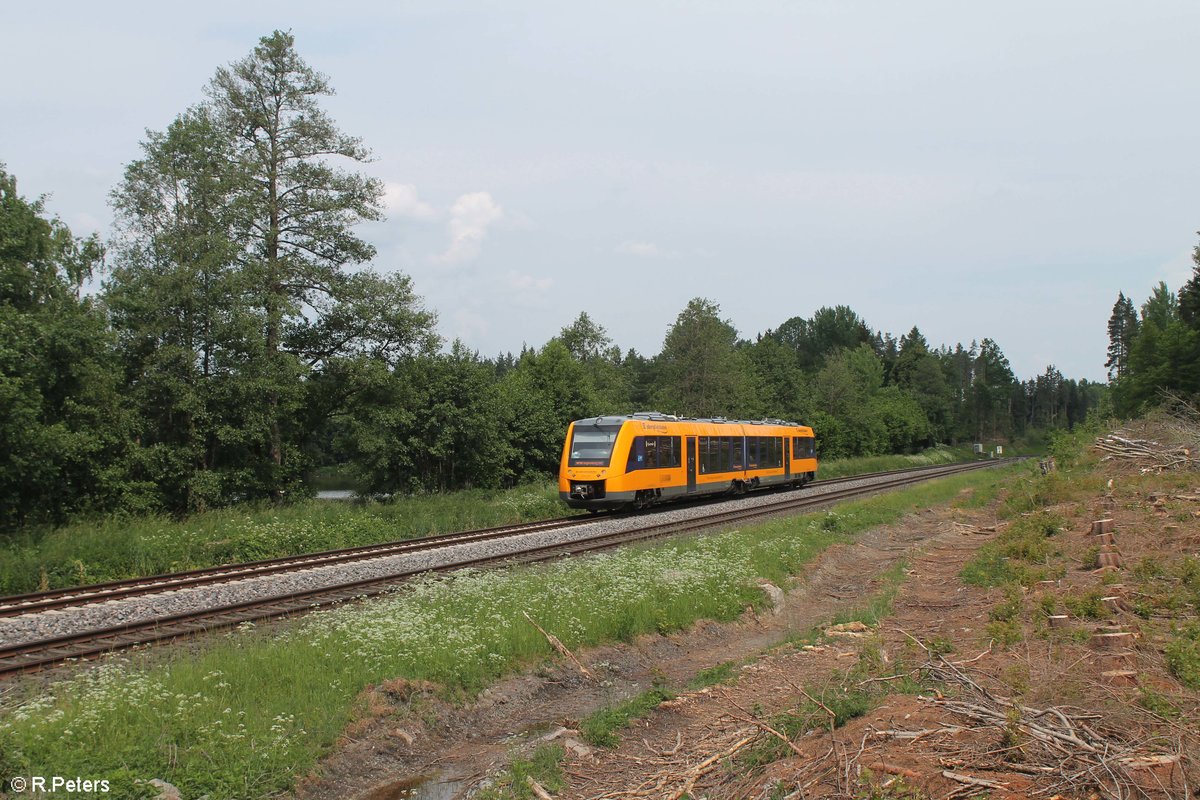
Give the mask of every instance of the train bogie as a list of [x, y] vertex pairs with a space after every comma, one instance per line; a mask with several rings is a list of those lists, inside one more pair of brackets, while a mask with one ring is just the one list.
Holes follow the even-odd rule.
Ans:
[[562, 455], [559, 478], [560, 497], [571, 507], [595, 510], [641, 507], [673, 499], [725, 493], [733, 494], [764, 486], [783, 485], [801, 486], [814, 478], [817, 466], [812, 428], [779, 421], [749, 421], [682, 419], [656, 413], [642, 413], [626, 416], [606, 416], [579, 420], [569, 425]]

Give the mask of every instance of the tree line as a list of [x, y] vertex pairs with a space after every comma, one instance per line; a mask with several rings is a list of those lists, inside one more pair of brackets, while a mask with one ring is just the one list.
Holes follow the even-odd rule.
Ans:
[[[109, 242], [74, 236], [60, 220], [47, 218], [43, 201], [22, 198], [13, 177], [0, 166], [0, 408], [0, 529], [93, 513], [189, 513], [241, 501], [306, 497], [315, 466], [349, 464], [366, 491], [400, 492], [509, 485], [553, 472], [570, 419], [653, 408], [680, 415], [791, 419], [814, 425], [823, 458], [910, 451], [939, 442], [1011, 438], [1034, 428], [1070, 428], [1098, 403], [1103, 386], [1064, 378], [1055, 368], [1022, 383], [994, 340], [933, 349], [916, 327], [899, 339], [875, 332], [848, 307], [825, 308], [744, 340], [711, 299], [695, 298], [677, 316], [656, 356], [623, 351], [586, 311], [543, 346], [486, 358], [457, 341], [446, 347], [436, 332], [436, 314], [424, 306], [407, 276], [373, 271], [374, 249], [354, 232], [357, 224], [381, 219], [382, 185], [353, 169], [370, 157], [362, 141], [341, 132], [319, 105], [331, 86], [297, 54], [292, 35], [276, 31], [245, 58], [217, 71], [202, 101], [147, 138], [111, 196], [117, 231]], [[99, 292], [83, 291], [94, 275], [101, 278]]]
[[1134, 416], [1160, 403], [1169, 395], [1187, 398], [1200, 395], [1200, 245], [1193, 250], [1193, 275], [1176, 293], [1161, 280], [1139, 309], [1123, 291], [1119, 293], [1108, 324], [1109, 347], [1106, 365], [1116, 412], [1123, 416]]

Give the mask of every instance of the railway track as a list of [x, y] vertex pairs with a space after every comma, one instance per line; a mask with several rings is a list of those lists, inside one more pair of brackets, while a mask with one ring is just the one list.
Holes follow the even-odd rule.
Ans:
[[[428, 567], [261, 598], [14, 644], [0, 647], [0, 677], [46, 668], [70, 660], [91, 658], [122, 648], [185, 637], [246, 623], [289, 616], [320, 607], [391, 591], [419, 574], [545, 561], [802, 510], [982, 467], [993, 466], [998, 462], [976, 462], [848, 477], [810, 484], [818, 489], [875, 479], [874, 483], [804, 495], [788, 494], [776, 502], [725, 510], [693, 518], [655, 523], [653, 514], [644, 517], [648, 524], [573, 541], [535, 547], [505, 555], [463, 559]], [[570, 517], [556, 520], [425, 537], [418, 539], [277, 559], [81, 587], [0, 598], [0, 617], [51, 611], [263, 576], [430, 550], [588, 524], [598, 521], [596, 517]]]
[[294, 571], [424, 551], [453, 545], [487, 541], [528, 533], [565, 528], [592, 522], [591, 518], [575, 516], [565, 518], [429, 536], [380, 544], [326, 551], [316, 553], [219, 566], [141, 578], [137, 578], [19, 595], [0, 597], [0, 618], [107, 601], [207, 585], [212, 585]]

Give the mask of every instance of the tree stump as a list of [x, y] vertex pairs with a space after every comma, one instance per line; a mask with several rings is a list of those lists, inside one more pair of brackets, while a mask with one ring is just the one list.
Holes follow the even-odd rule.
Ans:
[[1102, 672], [1102, 676], [1106, 683], [1115, 687], [1136, 687], [1138, 684], [1136, 671], [1125, 669], [1115, 669]]
[[1120, 596], [1111, 595], [1100, 598], [1100, 601], [1110, 612], [1115, 613], [1125, 610], [1125, 600]]
[[1131, 632], [1102, 631], [1092, 634], [1090, 642], [1093, 649], [1105, 652], [1109, 652], [1132, 648], [1135, 638]]
[[1184, 784], [1184, 778], [1178, 755], [1153, 755], [1126, 757], [1117, 760], [1137, 787], [1152, 796], [1162, 796], [1164, 789], [1171, 796], [1178, 796], [1175, 792], [1181, 791]]
[[1110, 518], [1093, 521], [1091, 525], [1091, 534], [1096, 535], [1108, 533], [1112, 533], [1114, 528], [1114, 520]]

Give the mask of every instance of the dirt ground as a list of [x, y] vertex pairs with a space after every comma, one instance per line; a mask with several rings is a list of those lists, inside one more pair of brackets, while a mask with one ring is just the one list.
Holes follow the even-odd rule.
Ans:
[[[556, 741], [566, 748], [564, 798], [707, 798], [1134, 797], [1188, 798], [1200, 779], [1195, 770], [1197, 693], [1184, 691], [1163, 669], [1161, 634], [1130, 613], [1129, 589], [1087, 565], [1093, 521], [1110, 517], [1127, 567], [1143, 552], [1194, 553], [1200, 543], [1200, 522], [1186, 507], [1163, 516], [1161, 500], [1139, 489], [1115, 494], [1110, 487], [1057, 507], [1068, 528], [1059, 534], [1068, 567], [1063, 578], [1028, 589], [1020, 596], [963, 584], [958, 574], [980, 546], [999, 535], [995, 509], [926, 509], [825, 551], [771, 612], [748, 613], [733, 623], [704, 622], [688, 631], [577, 653], [595, 677], [589, 680], [569, 661], [558, 659], [495, 686], [465, 708], [442, 701], [427, 687], [387, 683], [366, 693], [364, 717], [347, 730], [337, 749], [297, 790], [301, 799], [333, 797], [386, 800], [464, 796], [539, 742]], [[732, 681], [679, 695], [620, 732], [621, 744], [612, 750], [585, 745], [575, 729], [583, 716], [659, 685], [682, 688], [699, 672], [730, 661], [740, 665]], [[907, 570], [888, 616], [868, 630], [829, 630], [810, 645], [804, 637], [843, 612], [862, 608], [881, 588], [881, 575], [902, 559]], [[1113, 595], [1111, 620], [1066, 619], [1064, 629], [1051, 630], [1038, 602], [1042, 594], [1066, 595], [1101, 586]], [[781, 734], [778, 721], [806, 713], [821, 717], [837, 699], [869, 694], [870, 708], [833, 729], [821, 721], [800, 734]], [[1019, 604], [1014, 641], [996, 642], [995, 610], [1006, 602]], [[1169, 696], [1179, 714], [1155, 713], [1136, 701], [1147, 690]]]

